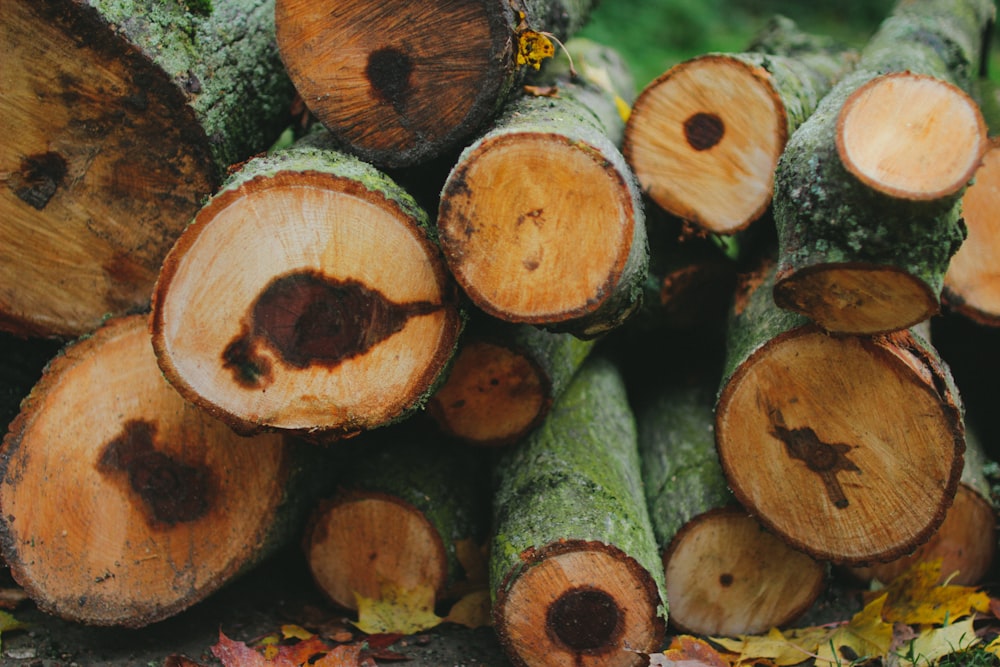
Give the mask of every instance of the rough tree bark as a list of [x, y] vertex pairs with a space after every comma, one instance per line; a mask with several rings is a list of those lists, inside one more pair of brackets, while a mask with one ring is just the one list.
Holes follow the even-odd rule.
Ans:
[[489, 473], [485, 458], [467, 447], [442, 441], [439, 435], [415, 428], [413, 421], [369, 435], [343, 446], [351, 448], [338, 472], [338, 491], [315, 507], [302, 541], [309, 568], [320, 590], [333, 602], [346, 609], [357, 609], [357, 595], [380, 600], [387, 585], [402, 593], [426, 586], [441, 599], [464, 575], [457, 551], [462, 541], [481, 546], [486, 540], [489, 513]]
[[957, 390], [950, 374], [930, 344], [912, 330], [879, 336], [832, 336], [801, 315], [776, 307], [771, 298], [774, 267], [747, 280], [747, 293], [738, 296], [730, 326], [726, 366], [716, 408], [716, 438], [720, 460], [735, 497], [764, 524], [795, 547], [819, 559], [855, 565], [898, 558], [928, 539], [941, 523], [956, 491], [963, 464], [964, 428]]
[[994, 4], [985, 0], [924, 0], [900, 3], [866, 45], [856, 70], [841, 80], [789, 140], [775, 175], [774, 213], [779, 237], [779, 268], [774, 297], [779, 306], [807, 315], [828, 331], [871, 334], [903, 330], [937, 313], [944, 275], [950, 259], [965, 237], [958, 202], [986, 147], [985, 122], [969, 92], [984, 50], [983, 38], [994, 17]]
[[276, 4], [277, 45], [293, 81], [310, 110], [336, 137], [343, 148], [380, 167], [400, 167], [420, 163], [458, 146], [495, 116], [522, 77], [539, 30], [551, 32], [563, 41], [583, 25], [594, 2], [590, 0], [482, 0], [475, 2], [386, 1], [316, 2], [309, 0], [278, 0]]
[[619, 326], [639, 305], [648, 256], [641, 196], [633, 175], [617, 148], [624, 125], [620, 102], [631, 99], [631, 93], [610, 87], [606, 82], [617, 82], [629, 89], [626, 65], [616, 54], [591, 42], [573, 59], [580, 64], [578, 78], [570, 74], [564, 57], [546, 64], [534, 93], [513, 98], [495, 124], [462, 152], [442, 191], [437, 224], [445, 257], [458, 283], [480, 309], [499, 319], [533, 324], [591, 339]]
[[653, 529], [662, 553], [671, 624], [687, 633], [730, 636], [759, 633], [791, 621], [805, 611], [819, 595], [826, 582], [826, 568], [810, 557], [793, 549], [776, 536], [768, 532], [736, 502], [729, 489], [716, 452], [713, 422], [714, 392], [703, 386], [663, 386], [647, 397], [638, 413], [638, 435], [643, 477]]
[[570, 334], [553, 333], [528, 324], [512, 324], [481, 316], [468, 325], [445, 381], [427, 403], [428, 412], [443, 432], [474, 446], [505, 446], [517, 442], [543, 421], [593, 347], [595, 341], [581, 340]]
[[633, 106], [625, 132], [623, 151], [645, 192], [660, 207], [711, 232], [729, 234], [746, 228], [763, 214], [771, 202], [774, 170], [790, 134], [801, 125], [836, 81], [853, 67], [857, 54], [829, 38], [805, 34], [788, 18], [774, 17], [753, 40], [745, 53], [707, 53], [676, 65], [645, 87]]
[[139, 627], [171, 616], [199, 601], [297, 535], [323, 484], [317, 449], [292, 442], [272, 433], [246, 439], [182, 399], [163, 378], [150, 348], [146, 316], [135, 315], [109, 320], [91, 335], [68, 345], [49, 365], [5, 437], [0, 462], [0, 501], [5, 509], [0, 524], [0, 547], [14, 577], [43, 611], [83, 624]]
[[329, 148], [325, 131], [306, 136], [286, 151], [248, 161], [198, 213], [166, 258], [154, 294], [151, 327], [155, 352], [167, 378], [183, 395], [245, 433], [274, 428], [318, 437], [348, 435], [401, 419], [415, 411], [432, 392], [456, 346], [461, 323], [455, 287], [431, 235], [427, 216], [404, 191], [376, 168]]
[[584, 667], [638, 665], [646, 658], [631, 651], [653, 652], [663, 640], [667, 613], [661, 565], [643, 494], [634, 420], [620, 375], [614, 366], [602, 358], [590, 358], [582, 368], [541, 427], [519, 445], [506, 451], [497, 465], [498, 488], [494, 496], [494, 538], [491, 545], [490, 580], [494, 593], [493, 618], [500, 641], [511, 661], [521, 666]]
[[93, 330], [107, 314], [121, 314], [146, 306], [164, 255], [207, 197], [216, 189], [228, 166], [270, 146], [288, 119], [293, 90], [274, 45], [274, 0], [215, 0], [190, 10], [185, 3], [144, 0], [5, 0], [0, 8], [0, 48], [4, 53], [4, 66], [0, 72], [0, 133], [0, 234], [0, 328], [25, 336], [75, 337]]

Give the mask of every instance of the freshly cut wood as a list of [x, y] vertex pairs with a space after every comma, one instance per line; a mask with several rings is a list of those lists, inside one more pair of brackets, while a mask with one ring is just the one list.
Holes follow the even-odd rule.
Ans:
[[488, 472], [485, 459], [469, 448], [445, 442], [437, 434], [422, 431], [411, 421], [346, 446], [351, 448], [339, 470], [339, 489], [314, 509], [303, 539], [307, 563], [319, 589], [334, 603], [347, 609], [358, 609], [357, 596], [381, 600], [387, 587], [396, 592], [408, 592], [425, 586], [442, 598], [464, 575], [458, 552], [462, 544], [480, 545], [485, 542], [489, 517]]
[[0, 545], [14, 578], [42, 610], [72, 621], [95, 625], [138, 627], [169, 617], [199, 601], [299, 534], [310, 497], [321, 489], [315, 448], [296, 445], [274, 433], [246, 439], [182, 399], [163, 378], [150, 347], [146, 316], [134, 315], [110, 320], [90, 336], [68, 345], [49, 365], [5, 437], [0, 462]]
[[542, 422], [549, 412], [553, 402], [564, 390], [593, 347], [594, 341], [581, 340], [570, 334], [553, 333], [527, 324], [511, 324], [488, 318], [479, 318], [467, 327], [446, 379], [427, 403], [428, 412], [444, 432], [469, 444], [481, 446], [506, 446], [518, 441]]
[[616, 368], [602, 357], [588, 359], [541, 427], [516, 446], [505, 451], [496, 468], [498, 488], [494, 496], [494, 537], [491, 545], [490, 580], [494, 595], [493, 616], [500, 643], [514, 665], [557, 667], [630, 666], [644, 664], [645, 657], [632, 651], [649, 653], [660, 647], [666, 630], [667, 604], [664, 594], [663, 573], [643, 494], [634, 416], [628, 404], [624, 384]]
[[479, 308], [498, 319], [537, 325], [593, 339], [619, 325], [638, 307], [648, 260], [641, 196], [634, 177], [617, 147], [624, 124], [618, 102], [629, 96], [595, 84], [599, 71], [606, 82], [622, 80], [609, 67], [625, 68], [622, 60], [608, 50], [593, 44], [591, 50], [577, 58], [580, 73], [592, 72], [590, 80], [570, 77], [564, 60], [548, 63], [537, 83], [548, 91], [557, 86], [557, 96], [526, 94], [512, 100], [492, 128], [463, 151], [442, 189], [437, 225], [446, 261], [458, 283]]
[[777, 168], [775, 179], [774, 215], [779, 237], [779, 269], [773, 297], [781, 307], [804, 314], [829, 331], [868, 334], [902, 331], [938, 313], [945, 270], [966, 234], [961, 222], [960, 199], [986, 148], [986, 130], [979, 108], [969, 93], [984, 49], [984, 36], [995, 15], [994, 3], [984, 0], [900, 2], [864, 48], [857, 68], [830, 91], [810, 118], [791, 136]]
[[634, 103], [625, 131], [623, 151], [644, 190], [658, 206], [711, 232], [729, 234], [745, 228], [759, 218], [771, 203], [774, 170], [790, 134], [807, 118], [836, 81], [853, 67], [857, 54], [829, 38], [803, 33], [789, 18], [775, 17], [754, 38], [745, 53], [708, 53], [677, 64], [645, 87]]
[[878, 336], [832, 336], [802, 316], [776, 307], [771, 298], [774, 268], [747, 281], [747, 293], [738, 296], [729, 330], [726, 368], [716, 408], [716, 439], [721, 464], [735, 496], [761, 523], [797, 548], [819, 559], [854, 565], [895, 559], [915, 549], [939, 527], [955, 495], [963, 465], [964, 429], [958, 394], [949, 371], [930, 344], [911, 330]]
[[981, 166], [975, 171], [975, 179], [962, 198], [962, 215], [969, 234], [952, 259], [944, 276], [942, 300], [949, 309], [984, 325], [1000, 326], [1000, 277], [995, 268], [1000, 262], [1000, 216], [996, 215], [1000, 207], [1000, 138], [992, 137]]
[[561, 0], [489, 0], [471, 3], [398, 0], [357, 0], [337, 3], [306, 0], [276, 0], [277, 45], [282, 58], [306, 105], [347, 150], [380, 167], [399, 167], [420, 163], [456, 147], [494, 117], [535, 57], [531, 46], [542, 38], [538, 31], [551, 32], [563, 41], [585, 23], [594, 1], [565, 2]]
[[727, 485], [716, 451], [713, 423], [714, 392], [697, 385], [660, 387], [638, 412], [638, 434], [644, 484], [653, 528], [662, 553], [671, 624], [685, 632], [706, 635], [756, 634], [793, 621], [815, 601], [826, 584], [826, 568], [808, 555], [796, 551], [765, 529], [737, 503]]
[[980, 443], [971, 430], [967, 430], [965, 464], [955, 499], [939, 529], [910, 555], [885, 563], [879, 563], [866, 567], [850, 568], [853, 574], [864, 581], [877, 580], [886, 584], [918, 563], [941, 559], [941, 579], [957, 585], [975, 585], [981, 582], [992, 568], [997, 546], [997, 512], [991, 500], [991, 489], [984, 472], [988, 461]]
[[453, 353], [461, 324], [455, 289], [437, 247], [428, 235], [428, 216], [392, 180], [370, 165], [329, 148], [326, 133], [319, 131], [277, 154], [251, 160], [202, 208], [167, 256], [155, 289], [151, 327], [156, 355], [167, 379], [186, 397], [245, 433], [274, 428], [321, 437], [345, 436], [395, 421], [411, 413], [430, 394]]
[[95, 329], [107, 314], [120, 315], [147, 306], [164, 255], [207, 197], [216, 189], [228, 166], [270, 146], [287, 120], [293, 91], [274, 44], [274, 0], [215, 0], [209, 3], [61, 0], [5, 0], [0, 8], [0, 49], [4, 54], [0, 103], [0, 236], [0, 328], [25, 336], [72, 338]]

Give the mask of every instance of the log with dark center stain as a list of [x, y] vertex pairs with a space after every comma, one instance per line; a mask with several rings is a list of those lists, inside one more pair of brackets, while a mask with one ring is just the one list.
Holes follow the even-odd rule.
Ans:
[[393, 106], [396, 111], [401, 112], [409, 96], [411, 84], [410, 80], [413, 70], [413, 63], [408, 55], [394, 48], [384, 48], [373, 51], [369, 56], [366, 71], [366, 75], [373, 89], [378, 97]]
[[158, 450], [156, 446], [156, 425], [145, 421], [131, 420], [124, 424], [121, 435], [105, 444], [96, 468], [104, 476], [119, 476], [127, 482], [127, 489], [139, 497], [147, 523], [154, 527], [171, 527], [179, 523], [194, 521], [204, 516], [210, 509], [214, 492], [214, 481], [210, 470], [204, 467], [187, 465]]
[[614, 598], [604, 591], [590, 587], [578, 587], [565, 592], [547, 609], [546, 626], [549, 634], [557, 639], [561, 644], [578, 653], [598, 651], [612, 647], [622, 632], [622, 614]]
[[384, 294], [353, 280], [337, 280], [313, 271], [300, 271], [276, 278], [268, 285], [253, 305], [246, 330], [227, 346], [223, 354], [223, 365], [233, 370], [236, 381], [242, 386], [259, 388], [271, 382], [270, 363], [258, 348], [264, 344], [273, 351], [281, 362], [298, 369], [319, 365], [334, 367], [346, 360], [361, 355], [404, 328], [410, 318], [428, 314], [440, 309], [440, 305], [425, 301], [401, 304], [387, 299]]
[[684, 134], [689, 145], [696, 151], [708, 150], [719, 143], [725, 134], [725, 124], [719, 116], [712, 113], [698, 112], [687, 118], [684, 122]]
[[812, 429], [808, 427], [789, 429], [786, 425], [780, 410], [773, 410], [771, 414], [773, 421], [772, 435], [782, 441], [788, 454], [792, 458], [803, 461], [809, 470], [818, 474], [823, 482], [832, 503], [838, 508], [843, 509], [849, 506], [849, 502], [837, 477], [837, 473], [843, 471], [861, 472], [859, 468], [845, 456], [853, 447], [842, 443], [829, 444], [821, 441]]
[[730, 587], [734, 582], [734, 576], [729, 573], [725, 573], [719, 576], [719, 581], [720, 585], [724, 587]]
[[19, 170], [8, 177], [8, 185], [17, 197], [37, 210], [43, 210], [47, 205], [67, 175], [67, 164], [65, 160], [59, 153], [51, 152], [27, 156], [22, 159]]

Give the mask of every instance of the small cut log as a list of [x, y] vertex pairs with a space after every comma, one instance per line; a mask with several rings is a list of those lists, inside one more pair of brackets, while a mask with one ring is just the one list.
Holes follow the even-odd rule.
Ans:
[[323, 488], [316, 448], [296, 444], [275, 433], [245, 439], [185, 400], [163, 379], [150, 346], [146, 316], [134, 315], [110, 320], [90, 336], [69, 345], [51, 362], [27, 399], [4, 440], [0, 462], [0, 544], [13, 576], [42, 610], [74, 622], [105, 626], [140, 627], [176, 614], [203, 599], [299, 534], [308, 508]]
[[645, 657], [633, 651], [648, 653], [659, 648], [664, 637], [667, 612], [661, 565], [642, 489], [635, 423], [618, 370], [605, 359], [593, 357], [587, 361], [541, 427], [503, 455], [496, 468], [498, 487], [494, 497], [494, 536], [491, 547], [490, 580], [494, 594], [493, 621], [502, 646], [513, 664], [531, 667], [612, 667], [644, 665]]
[[337, 438], [399, 420], [416, 409], [431, 394], [456, 346], [461, 323], [455, 289], [437, 247], [428, 234], [428, 217], [405, 191], [377, 169], [328, 147], [326, 132], [319, 131], [274, 155], [251, 160], [203, 207], [167, 256], [154, 293], [151, 327], [155, 352], [166, 377], [184, 396], [244, 432], [275, 429]]

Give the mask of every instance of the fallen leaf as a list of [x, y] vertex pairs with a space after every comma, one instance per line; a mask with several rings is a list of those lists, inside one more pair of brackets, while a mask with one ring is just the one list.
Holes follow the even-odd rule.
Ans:
[[312, 664], [312, 667], [359, 667], [363, 648], [359, 645], [345, 645], [336, 647], [328, 652], [321, 658]]
[[833, 632], [827, 628], [810, 628], [811, 632], [801, 632], [797, 635], [786, 635], [776, 628], [772, 628], [766, 636], [742, 635], [735, 639], [713, 637], [712, 641], [738, 656], [740, 661], [750, 661], [767, 660], [780, 667], [800, 664], [814, 655], [821, 641], [829, 637]]
[[874, 656], [882, 656], [888, 653], [893, 638], [893, 625], [884, 621], [882, 611], [887, 598], [884, 594], [869, 603], [846, 624], [836, 628], [829, 638], [821, 642], [817, 648], [817, 665], [833, 664], [838, 665]]
[[15, 630], [27, 628], [27, 624], [23, 623], [15, 618], [12, 614], [4, 611], [0, 611], [0, 639], [2, 639], [3, 632], [4, 633]]
[[401, 590], [393, 582], [384, 582], [380, 587], [380, 595], [376, 598], [369, 598], [355, 593], [358, 611], [358, 621], [353, 624], [367, 634], [397, 633], [406, 635], [423, 631], [439, 625], [444, 619], [434, 614], [435, 592], [431, 586], [422, 585], [410, 590]]
[[555, 48], [552, 42], [545, 34], [528, 29], [518, 32], [518, 51], [516, 59], [518, 66], [529, 66], [536, 70], [540, 69], [542, 61], [553, 56], [555, 52]]
[[939, 585], [941, 574], [941, 559], [918, 563], [891, 582], [883, 591], [887, 597], [882, 617], [889, 622], [900, 622], [910, 624], [945, 624], [976, 612], [989, 613], [991, 600], [987, 594], [974, 587], [951, 585]]
[[491, 601], [490, 592], [484, 589], [471, 592], [459, 599], [451, 608], [443, 621], [461, 625], [470, 628], [486, 627], [492, 625], [491, 610]]
[[303, 665], [308, 664], [311, 659], [328, 653], [332, 648], [317, 636], [311, 636], [307, 639], [290, 645], [283, 645], [278, 648], [278, 658], [295, 665]]
[[673, 638], [667, 649], [661, 654], [654, 654], [650, 656], [650, 667], [728, 667], [729, 663], [719, 654], [717, 650], [705, 641], [688, 635], [682, 635]]
[[218, 643], [211, 647], [212, 654], [221, 662], [224, 667], [300, 667], [278, 655], [272, 660], [267, 658], [261, 653], [239, 641], [231, 640], [220, 631]]
[[281, 625], [280, 630], [283, 638], [286, 639], [296, 638], [294, 639], [306, 640], [314, 637], [313, 633], [298, 625], [292, 624]]
[[164, 660], [162, 667], [204, 667], [203, 665], [185, 656], [177, 654], [173, 654], [167, 656]]
[[922, 633], [897, 654], [901, 667], [910, 667], [929, 666], [935, 664], [937, 660], [945, 655], [966, 649], [980, 642], [976, 635], [972, 618], [968, 618], [960, 622], [939, 628], [932, 628]]

